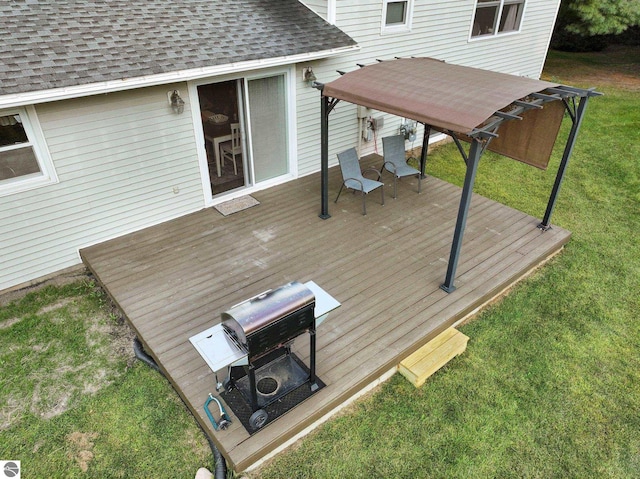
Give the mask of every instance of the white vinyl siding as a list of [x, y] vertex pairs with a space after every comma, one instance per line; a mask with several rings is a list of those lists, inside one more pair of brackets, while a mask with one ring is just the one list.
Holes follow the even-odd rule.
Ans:
[[300, 1], [310, 9], [329, 22], [328, 13], [328, 4], [330, 0], [304, 0]]
[[189, 105], [182, 114], [172, 113], [166, 94], [176, 88], [186, 91], [186, 85], [170, 85], [39, 105], [36, 110], [60, 181], [56, 184], [0, 198], [0, 242], [3, 246], [0, 290], [79, 263], [78, 249], [85, 246], [201, 209], [204, 201]]
[[[478, 41], [469, 41], [469, 34], [477, 0], [450, 1], [446, 0], [414, 1], [411, 33], [381, 34], [379, 25], [382, 20], [383, 0], [371, 1], [358, 0], [338, 2], [337, 20], [336, 25], [357, 41], [362, 50], [350, 55], [313, 62], [313, 70], [319, 82], [326, 83], [340, 76], [335, 70], [348, 71], [357, 69], [356, 63], [367, 64], [396, 57], [424, 56], [436, 58], [452, 63], [534, 78], [540, 77], [560, 0], [528, 0], [519, 34], [497, 35]], [[318, 171], [320, 167], [320, 93], [299, 80], [297, 94], [299, 174], [303, 175]], [[337, 164], [336, 153], [358, 144], [358, 125], [355, 106], [340, 101], [330, 117], [329, 164]], [[381, 137], [398, 133], [401, 119], [373, 111], [373, 116], [385, 116], [385, 127], [377, 136], [377, 150], [382, 153]], [[374, 141], [362, 143], [362, 155], [375, 151]], [[420, 127], [414, 147], [421, 146], [422, 131]], [[296, 78], [302, 78], [299, 70]]]

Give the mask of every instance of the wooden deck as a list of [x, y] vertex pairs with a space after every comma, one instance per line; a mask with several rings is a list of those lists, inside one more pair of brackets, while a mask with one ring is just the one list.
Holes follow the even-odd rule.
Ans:
[[[449, 295], [439, 288], [444, 279], [461, 189], [431, 177], [422, 183], [422, 194], [417, 194], [417, 179], [400, 180], [397, 200], [392, 199], [392, 179], [386, 175], [386, 206], [381, 206], [378, 191], [367, 197], [367, 216], [361, 216], [361, 197], [343, 193], [337, 205], [332, 202], [340, 185], [339, 170], [330, 170], [330, 220], [319, 220], [319, 174], [253, 194], [262, 204], [226, 217], [211, 208], [82, 250], [80, 256], [121, 309], [143, 343], [234, 469], [244, 470], [371, 383], [440, 332], [487, 301], [561, 248], [571, 234], [557, 226], [545, 233], [536, 228], [539, 220], [477, 195], [473, 198], [455, 285], [458, 289]], [[297, 407], [250, 437], [237, 419], [227, 431], [214, 432], [202, 408], [209, 392], [215, 392], [213, 375], [188, 338], [218, 323], [221, 312], [246, 298], [294, 280], [314, 281], [343, 304], [318, 328], [317, 373], [327, 386]], [[308, 360], [307, 335], [298, 338], [295, 350], [301, 358]]]

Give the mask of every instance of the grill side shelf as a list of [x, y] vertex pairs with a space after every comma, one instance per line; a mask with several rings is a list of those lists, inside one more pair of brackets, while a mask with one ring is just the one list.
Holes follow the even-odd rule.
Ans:
[[248, 364], [247, 353], [225, 330], [222, 324], [218, 324], [188, 339], [200, 354], [213, 372], [221, 371], [231, 364]]

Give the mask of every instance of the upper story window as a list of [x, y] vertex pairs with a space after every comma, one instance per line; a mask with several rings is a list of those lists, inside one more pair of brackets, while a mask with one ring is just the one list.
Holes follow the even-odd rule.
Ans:
[[413, 0], [396, 1], [394, 0], [383, 0], [382, 33], [409, 32], [411, 29], [411, 23], [413, 11]]
[[44, 139], [35, 119], [35, 110], [31, 107], [27, 109], [21, 108], [0, 111], [0, 196], [6, 195], [56, 182], [57, 180], [48, 152], [44, 146]]
[[472, 25], [471, 38], [494, 36], [500, 34], [519, 31], [521, 24], [525, 2], [525, 0], [477, 0], [476, 8]]

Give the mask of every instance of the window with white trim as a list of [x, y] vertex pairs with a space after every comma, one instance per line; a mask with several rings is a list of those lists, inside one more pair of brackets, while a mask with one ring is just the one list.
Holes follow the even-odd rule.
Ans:
[[413, 0], [405, 0], [401, 1], [391, 0], [383, 0], [382, 25], [382, 33], [409, 32], [411, 28], [411, 24], [413, 9]]
[[35, 109], [31, 107], [0, 110], [0, 196], [6, 195], [57, 182], [57, 180], [49, 154], [44, 144], [44, 140], [35, 116]]
[[471, 38], [485, 37], [489, 37], [501, 34], [516, 32], [520, 30], [521, 23], [525, 4], [525, 0], [477, 0], [474, 16], [472, 24]]

